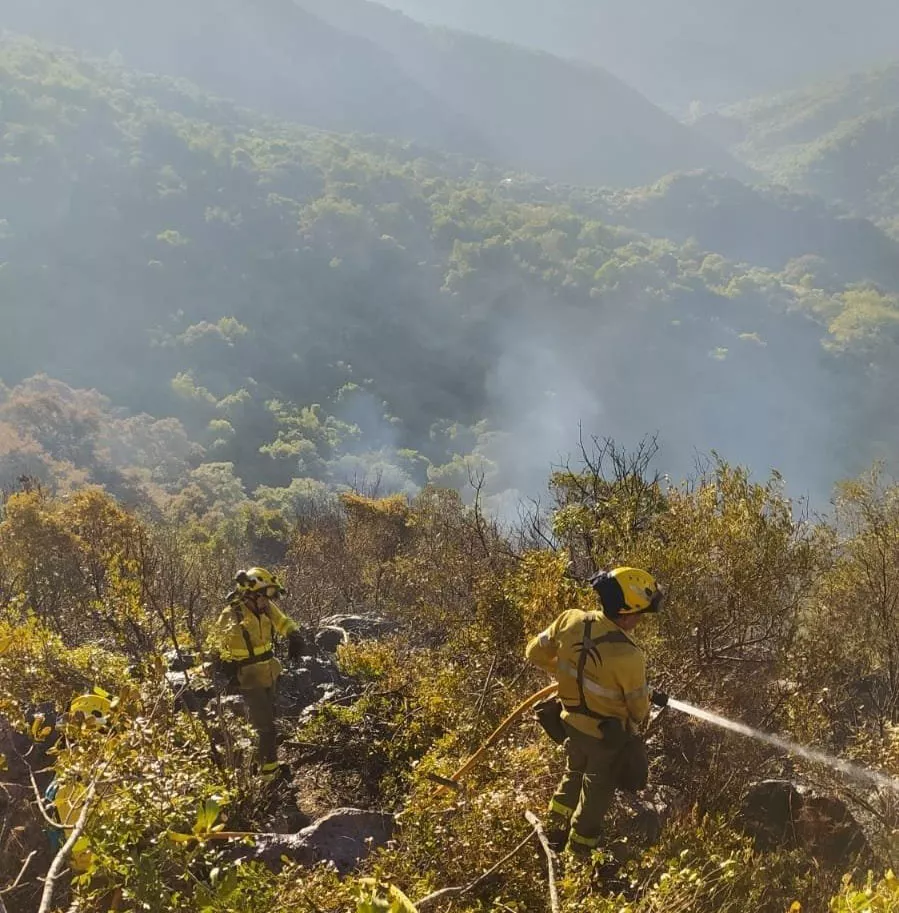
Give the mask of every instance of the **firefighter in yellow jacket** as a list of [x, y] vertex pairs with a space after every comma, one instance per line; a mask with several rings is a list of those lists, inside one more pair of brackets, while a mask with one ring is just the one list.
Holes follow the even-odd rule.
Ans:
[[557, 677], [561, 717], [559, 740], [564, 739], [567, 756], [566, 771], [550, 804], [550, 838], [559, 851], [567, 845], [571, 852], [589, 855], [600, 841], [604, 819], [618, 788], [635, 791], [645, 787], [648, 775], [648, 762], [643, 742], [636, 728], [648, 718], [651, 703], [664, 707], [668, 696], [648, 689], [643, 651], [628, 637], [643, 617], [660, 609], [664, 594], [652, 576], [643, 570], [623, 566], [590, 579], [603, 611], [566, 611], [530, 642], [526, 651], [527, 659]]
[[220, 614], [213, 635], [213, 642], [220, 658], [222, 671], [236, 684], [245, 702], [249, 719], [258, 735], [258, 760], [260, 773], [264, 780], [271, 781], [278, 777], [277, 738], [275, 723], [276, 687], [282, 666], [273, 653], [273, 634], [287, 636], [289, 640], [289, 657], [294, 658], [302, 653], [304, 644], [296, 623], [283, 613], [275, 600], [287, 594], [278, 577], [260, 566], [237, 573], [235, 590], [228, 596], [228, 605]]
[[[55, 855], [66, 841], [70, 829], [75, 827], [90, 789], [81, 777], [71, 776], [62, 781], [55, 775], [44, 795], [49, 814], [58, 822], [59, 826], [48, 831], [50, 846]], [[71, 703], [68, 714], [58, 726], [71, 739], [85, 738], [94, 735], [108, 736], [112, 705], [109, 694], [96, 687], [92, 692], [78, 696]], [[73, 845], [70, 865], [75, 873], [83, 873], [89, 869], [91, 861], [90, 845], [87, 837], [82, 835]]]

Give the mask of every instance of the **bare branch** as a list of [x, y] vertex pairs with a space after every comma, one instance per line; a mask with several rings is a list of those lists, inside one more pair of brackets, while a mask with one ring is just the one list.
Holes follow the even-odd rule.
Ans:
[[37, 913], [49, 913], [51, 906], [56, 885], [74, 846], [84, 832], [93, 804], [93, 800], [96, 794], [98, 781], [95, 777], [88, 790], [80, 814], [67, 840], [57, 853], [51, 864], [44, 882], [44, 886], [39, 907]]
[[474, 721], [474, 728], [476, 729], [479, 723], [486, 701], [489, 689], [492, 682], [498, 660], [498, 656], [494, 654], [481, 692], [475, 708]]
[[28, 766], [28, 773], [34, 792], [36, 799], [38, 811], [44, 819], [52, 828], [57, 829], [61, 826], [59, 822], [55, 821], [48, 816], [44, 808], [42, 795], [30, 766]]
[[[0, 895], [7, 893], [18, 887], [27, 869], [35, 855], [37, 854], [37, 850], [32, 850], [25, 859], [18, 874], [12, 883], [0, 891]], [[2, 899], [0, 899], [0, 913], [2, 913]]]
[[555, 857], [541, 823], [534, 813], [529, 810], [525, 812], [526, 819], [532, 826], [537, 835], [547, 861], [547, 866], [550, 908], [553, 913], [560, 913], [559, 901], [556, 883], [555, 862]]
[[483, 470], [474, 471], [470, 466], [468, 472], [470, 485], [473, 489], [475, 494], [473, 508], [473, 513], [476, 531], [481, 546], [491, 568], [494, 572], [497, 570], [492, 548], [488, 540], [486, 524], [482, 509], [483, 491], [485, 483], [485, 474]]
[[523, 504], [519, 504], [519, 522], [518, 537], [521, 547], [525, 548], [544, 547], [554, 552], [559, 546], [545, 531], [545, 521], [540, 501], [534, 498], [528, 498], [530, 505], [530, 510], [526, 513]]

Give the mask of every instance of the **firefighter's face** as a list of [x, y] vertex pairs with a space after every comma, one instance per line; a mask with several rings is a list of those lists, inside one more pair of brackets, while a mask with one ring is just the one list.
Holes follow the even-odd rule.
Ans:
[[620, 616], [616, 619], [616, 623], [620, 629], [626, 632], [633, 631], [644, 617], [641, 613], [634, 615], [624, 615]]

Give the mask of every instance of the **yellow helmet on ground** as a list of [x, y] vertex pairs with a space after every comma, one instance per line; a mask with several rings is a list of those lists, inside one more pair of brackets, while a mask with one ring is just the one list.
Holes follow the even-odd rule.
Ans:
[[256, 595], [263, 595], [272, 599], [286, 595], [286, 591], [278, 576], [261, 567], [253, 567], [248, 570], [240, 570], [235, 578], [237, 585], [236, 595], [243, 595], [251, 594]]
[[619, 567], [609, 572], [600, 572], [589, 580], [599, 597], [606, 617], [613, 618], [626, 615], [635, 615], [660, 612], [665, 593], [650, 573], [644, 570], [631, 567]]
[[95, 692], [78, 696], [72, 702], [69, 709], [69, 715], [82, 714], [88, 728], [102, 729], [108, 725], [111, 708], [111, 702], [109, 698]]

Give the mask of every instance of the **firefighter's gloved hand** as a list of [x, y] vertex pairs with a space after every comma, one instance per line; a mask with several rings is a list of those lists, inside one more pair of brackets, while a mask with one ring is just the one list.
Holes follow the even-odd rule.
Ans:
[[650, 698], [650, 702], [654, 705], [660, 708], [665, 708], [668, 704], [669, 698], [666, 692], [656, 689], [652, 691]]
[[288, 658], [291, 660], [297, 659], [304, 656], [308, 653], [305, 639], [299, 631], [293, 631], [288, 636]]
[[238, 665], [236, 661], [232, 661], [217, 659], [212, 664], [213, 678], [216, 687], [223, 693], [231, 693], [237, 688], [237, 683]]

